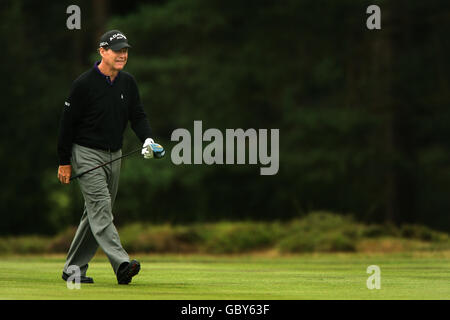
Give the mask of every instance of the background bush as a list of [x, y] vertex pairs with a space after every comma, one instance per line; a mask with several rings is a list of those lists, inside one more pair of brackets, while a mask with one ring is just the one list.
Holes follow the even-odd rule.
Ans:
[[[450, 250], [450, 242], [449, 235], [423, 226], [414, 225], [397, 228], [393, 226], [385, 227], [377, 225], [366, 225], [357, 223], [350, 217], [324, 212], [314, 212], [301, 219], [295, 219], [288, 222], [254, 222], [250, 221], [236, 222], [201, 223], [188, 225], [154, 224], [135, 223], [119, 228], [119, 232], [123, 246], [129, 253], [189, 253], [212, 254], [235, 254], [274, 251], [284, 254], [293, 253], [328, 252], [355, 252], [361, 250], [380, 250], [392, 248], [412, 250]], [[0, 238], [0, 254], [25, 253], [59, 253], [66, 254], [75, 233], [75, 228], [69, 228], [55, 237], [29, 236]]]

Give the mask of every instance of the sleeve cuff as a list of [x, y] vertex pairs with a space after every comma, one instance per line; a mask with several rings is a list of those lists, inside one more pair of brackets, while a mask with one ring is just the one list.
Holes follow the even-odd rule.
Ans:
[[63, 157], [59, 159], [59, 165], [69, 165], [71, 164], [70, 157]]

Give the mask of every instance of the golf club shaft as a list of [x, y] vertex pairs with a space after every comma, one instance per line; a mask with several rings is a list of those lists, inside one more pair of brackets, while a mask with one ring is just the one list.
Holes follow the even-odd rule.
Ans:
[[142, 150], [142, 146], [141, 148], [134, 150], [126, 154], [112, 160], [95, 167], [80, 173], [75, 175], [70, 178], [70, 181], [74, 180], [78, 178], [87, 173], [102, 167], [120, 159], [121, 159], [137, 152], [141, 150]]

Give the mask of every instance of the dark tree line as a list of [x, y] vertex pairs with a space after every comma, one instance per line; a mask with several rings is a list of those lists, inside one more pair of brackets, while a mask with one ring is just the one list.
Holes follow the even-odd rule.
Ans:
[[[450, 5], [447, 1], [376, 1], [382, 12], [382, 30], [367, 30], [366, 25], [368, 1], [209, 1], [205, 0], [135, 1], [125, 3], [113, 1], [63, 1], [44, 5], [35, 1], [23, 0], [1, 2], [0, 31], [8, 36], [3, 63], [0, 160], [3, 168], [1, 183], [2, 222], [0, 233], [53, 233], [78, 222], [82, 208], [81, 196], [75, 184], [63, 188], [56, 180], [56, 138], [61, 110], [72, 80], [99, 59], [95, 52], [98, 36], [108, 29], [119, 29], [126, 33], [132, 45], [126, 70], [135, 75], [156, 139], [167, 148], [168, 156], [162, 161], [145, 162], [138, 156], [124, 160], [116, 210], [118, 223], [140, 220], [175, 223], [232, 219], [291, 219], [317, 209], [352, 215], [360, 221], [383, 223], [418, 223], [449, 231], [450, 187], [449, 147], [450, 135], [449, 45]], [[173, 165], [170, 160], [170, 151], [175, 144], [170, 138], [175, 128], [186, 128], [192, 132], [194, 120], [202, 120], [204, 128], [280, 129], [280, 169], [276, 176], [259, 176], [260, 165]], [[74, 3], [81, 7], [83, 29], [76, 31], [66, 29], [66, 7]], [[128, 127], [123, 151], [134, 149], [140, 143]]]

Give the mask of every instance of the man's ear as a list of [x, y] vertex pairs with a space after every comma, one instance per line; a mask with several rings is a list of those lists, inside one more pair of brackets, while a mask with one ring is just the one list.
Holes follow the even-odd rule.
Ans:
[[105, 54], [106, 49], [102, 47], [99, 47], [98, 50], [99, 54], [103, 57], [104, 52]]

